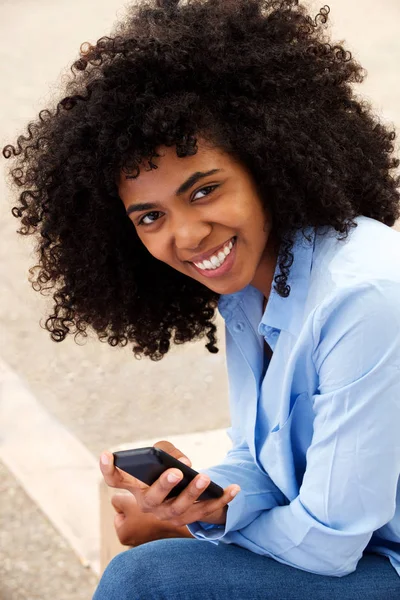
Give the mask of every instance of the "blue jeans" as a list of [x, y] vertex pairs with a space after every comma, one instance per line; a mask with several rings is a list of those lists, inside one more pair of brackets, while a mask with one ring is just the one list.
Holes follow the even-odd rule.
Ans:
[[280, 563], [270, 558], [253, 553], [236, 545], [214, 544], [205, 541], [179, 538], [154, 541], [123, 552], [112, 560], [103, 575], [92, 600], [268, 600], [400, 600], [400, 578], [386, 557], [365, 553], [359, 562], [356, 571], [344, 577], [335, 577], [312, 574]]

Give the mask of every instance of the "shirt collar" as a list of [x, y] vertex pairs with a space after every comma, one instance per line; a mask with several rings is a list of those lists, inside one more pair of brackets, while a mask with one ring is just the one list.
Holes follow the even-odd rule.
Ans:
[[[267, 305], [257, 331], [264, 336], [267, 329], [285, 330], [297, 336], [301, 328], [305, 303], [308, 292], [314, 247], [315, 239], [315, 228], [309, 227], [304, 230], [310, 241], [305, 238], [301, 230], [295, 233], [292, 251], [293, 255], [293, 262], [290, 268], [287, 284], [291, 287], [289, 296], [285, 298], [281, 297], [276, 291], [273, 283]], [[221, 295], [218, 304], [219, 311], [225, 320], [230, 319], [236, 307], [246, 294], [257, 293], [261, 296], [261, 292], [249, 285], [239, 291], [231, 294]], [[278, 263], [275, 270], [274, 277], [279, 273]]]

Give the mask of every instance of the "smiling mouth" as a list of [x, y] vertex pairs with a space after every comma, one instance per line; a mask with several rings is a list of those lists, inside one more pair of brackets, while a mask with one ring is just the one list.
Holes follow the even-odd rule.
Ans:
[[197, 267], [202, 270], [214, 270], [222, 266], [231, 252], [237, 238], [234, 236], [226, 242], [215, 251], [206, 258], [198, 261], [189, 261]]
[[201, 262], [189, 262], [198, 273], [204, 277], [209, 278], [213, 278], [222, 276], [229, 272], [234, 264], [236, 255], [237, 237], [233, 236], [223, 247], [224, 251], [220, 250], [210, 257], [213, 260], [204, 260]]
[[223, 251], [223, 250], [227, 245], [235, 239], [234, 236], [216, 248], [208, 253], [205, 253], [199, 256], [203, 256], [197, 260], [192, 259], [184, 262], [188, 262], [192, 264], [198, 264], [203, 262], [206, 260], [210, 260], [212, 256], [217, 256], [219, 252]]

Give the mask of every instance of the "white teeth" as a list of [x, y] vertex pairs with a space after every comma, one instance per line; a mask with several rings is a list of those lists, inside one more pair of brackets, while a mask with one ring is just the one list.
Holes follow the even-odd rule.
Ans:
[[219, 267], [225, 262], [226, 258], [229, 254], [234, 244], [230, 241], [223, 249], [223, 250], [218, 253], [218, 255], [213, 255], [209, 260], [205, 260], [200, 263], [193, 263], [198, 267], [203, 270], [207, 269], [210, 270], [214, 270]]

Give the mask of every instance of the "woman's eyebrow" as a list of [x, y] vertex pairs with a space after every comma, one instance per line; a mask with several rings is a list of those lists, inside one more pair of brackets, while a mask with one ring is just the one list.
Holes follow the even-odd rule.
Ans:
[[[189, 176], [178, 188], [175, 193], [176, 196], [180, 196], [187, 191], [196, 183], [203, 178], [214, 174], [221, 171], [223, 169], [213, 169], [206, 172], [196, 172]], [[157, 208], [157, 205], [153, 203], [138, 203], [129, 205], [126, 210], [126, 214], [128, 215], [135, 212]], [[127, 175], [126, 179], [130, 178]]]

